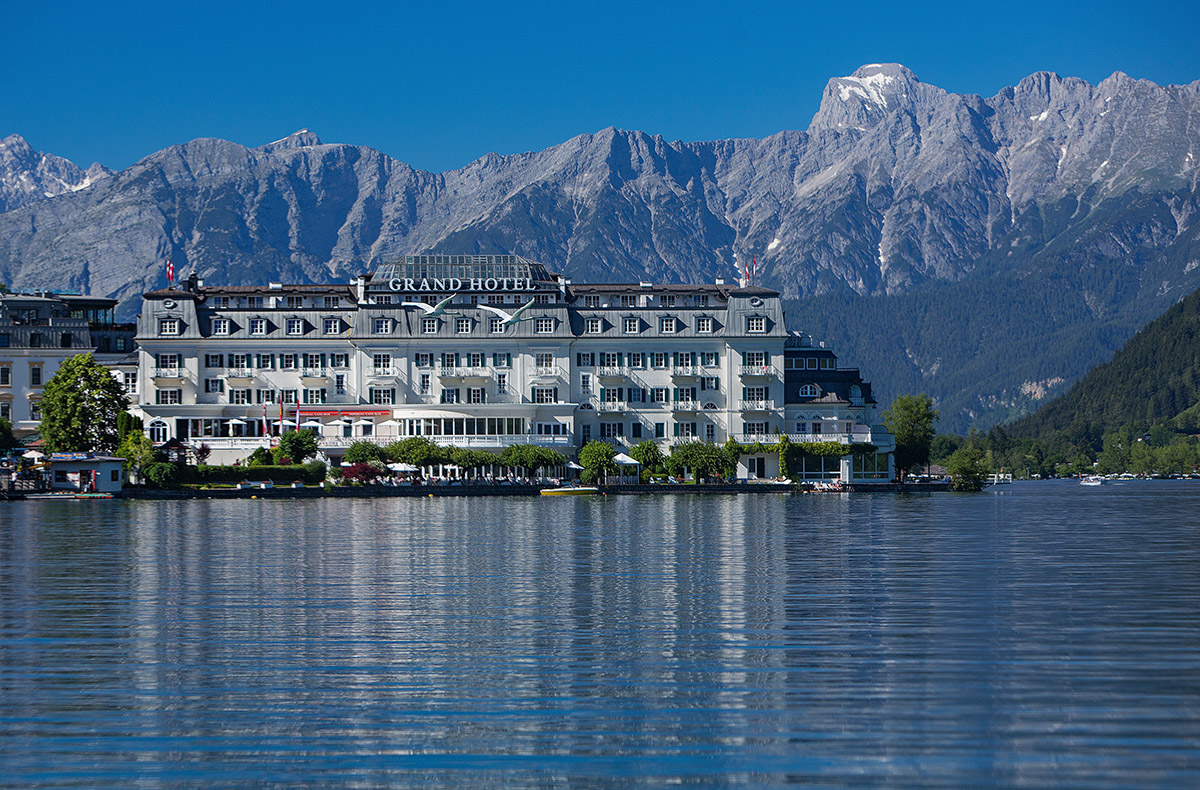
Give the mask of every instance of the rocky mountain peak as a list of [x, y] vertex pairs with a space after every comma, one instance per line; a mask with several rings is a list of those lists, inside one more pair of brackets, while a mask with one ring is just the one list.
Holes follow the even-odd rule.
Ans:
[[65, 193], [78, 191], [85, 188], [98, 179], [110, 175], [110, 171], [99, 164], [94, 164], [86, 171], [67, 159], [36, 151], [28, 141], [18, 134], [13, 134], [0, 140], [0, 212]]
[[256, 150], [269, 153], [287, 150], [293, 150], [307, 147], [323, 145], [321, 139], [313, 132], [307, 129], [301, 129], [286, 137], [261, 146]]
[[883, 63], [862, 65], [849, 76], [830, 79], [823, 93], [820, 108], [810, 124], [810, 129], [861, 130], [869, 129], [893, 111], [910, 107], [933, 94], [944, 95], [944, 91], [922, 83], [910, 69], [898, 63]]

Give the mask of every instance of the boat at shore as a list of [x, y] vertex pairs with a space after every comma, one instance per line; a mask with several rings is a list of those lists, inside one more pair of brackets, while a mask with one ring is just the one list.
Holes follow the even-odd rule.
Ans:
[[1092, 475], [1081, 478], [1080, 485], [1087, 486], [1099, 486], [1105, 484], [1105, 478], [1098, 475]]
[[600, 493], [600, 489], [595, 486], [584, 486], [565, 486], [557, 488], [547, 489], [541, 490], [540, 494], [544, 496], [561, 496], [584, 495], [595, 495]]

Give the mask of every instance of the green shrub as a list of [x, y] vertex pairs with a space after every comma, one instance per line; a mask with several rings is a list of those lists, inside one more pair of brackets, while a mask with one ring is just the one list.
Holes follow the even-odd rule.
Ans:
[[174, 463], [154, 462], [143, 467], [142, 474], [147, 482], [154, 487], [163, 488], [173, 487], [177, 484], [179, 477], [179, 468]]

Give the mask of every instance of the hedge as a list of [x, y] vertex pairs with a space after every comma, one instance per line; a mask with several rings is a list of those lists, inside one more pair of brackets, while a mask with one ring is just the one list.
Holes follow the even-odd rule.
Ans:
[[281, 465], [231, 466], [199, 465], [191, 480], [202, 483], [235, 483], [243, 481], [268, 481], [287, 482], [298, 480], [317, 485], [325, 480], [327, 470], [324, 464], [318, 461], [312, 461], [302, 465]]

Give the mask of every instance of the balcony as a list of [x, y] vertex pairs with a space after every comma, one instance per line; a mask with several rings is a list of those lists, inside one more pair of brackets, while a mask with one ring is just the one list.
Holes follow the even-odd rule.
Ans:
[[301, 374], [303, 378], [310, 379], [324, 379], [328, 377], [328, 372], [325, 368], [319, 367], [304, 367]]
[[253, 369], [249, 368], [230, 368], [227, 372], [227, 378], [232, 379], [253, 379], [255, 374]]
[[154, 378], [159, 379], [180, 379], [184, 378], [186, 374], [186, 369], [179, 367], [159, 367], [154, 369]]
[[769, 365], [742, 365], [740, 368], [740, 375], [744, 377], [772, 377], [776, 374], [774, 367]]
[[677, 377], [695, 377], [701, 374], [699, 367], [692, 365], [674, 365], [671, 369], [672, 376]]
[[601, 366], [596, 369], [596, 375], [601, 378], [619, 378], [629, 376], [629, 367], [619, 365], [617, 366]]
[[393, 378], [399, 376], [398, 368], [391, 366], [374, 366], [368, 369], [368, 375], [375, 378]]
[[[790, 433], [785, 435], [791, 443], [805, 443], [836, 442], [846, 444], [871, 443], [871, 432], [849, 433], [842, 433]], [[766, 444], [778, 443], [785, 434], [766, 433], [743, 433], [737, 437], [737, 441], [744, 444], [759, 442]]]
[[610, 413], [623, 412], [628, 410], [628, 403], [624, 401], [596, 401], [593, 406], [598, 413]]
[[751, 400], [741, 400], [739, 407], [741, 411], [746, 412], [773, 411], [775, 407], [774, 401], [767, 399], [753, 399]]
[[562, 373], [561, 368], [555, 364], [548, 366], [537, 366], [532, 369], [531, 376], [538, 378], [562, 378]]
[[[465, 449], [489, 449], [502, 448], [514, 444], [530, 444], [555, 447], [564, 447], [572, 444], [573, 440], [571, 434], [548, 435], [526, 434], [505, 434], [503, 435], [473, 435], [469, 436], [441, 435], [428, 437], [440, 444], [446, 444]], [[344, 437], [318, 437], [318, 446], [322, 448], [345, 448], [356, 442], [365, 441], [384, 446], [402, 438], [392, 434], [381, 435]]]
[[442, 378], [486, 378], [490, 377], [492, 372], [490, 367], [482, 366], [475, 367], [441, 367], [438, 375]]
[[701, 411], [701, 405], [699, 401], [691, 400], [680, 400], [672, 402], [672, 412], [696, 412]]

